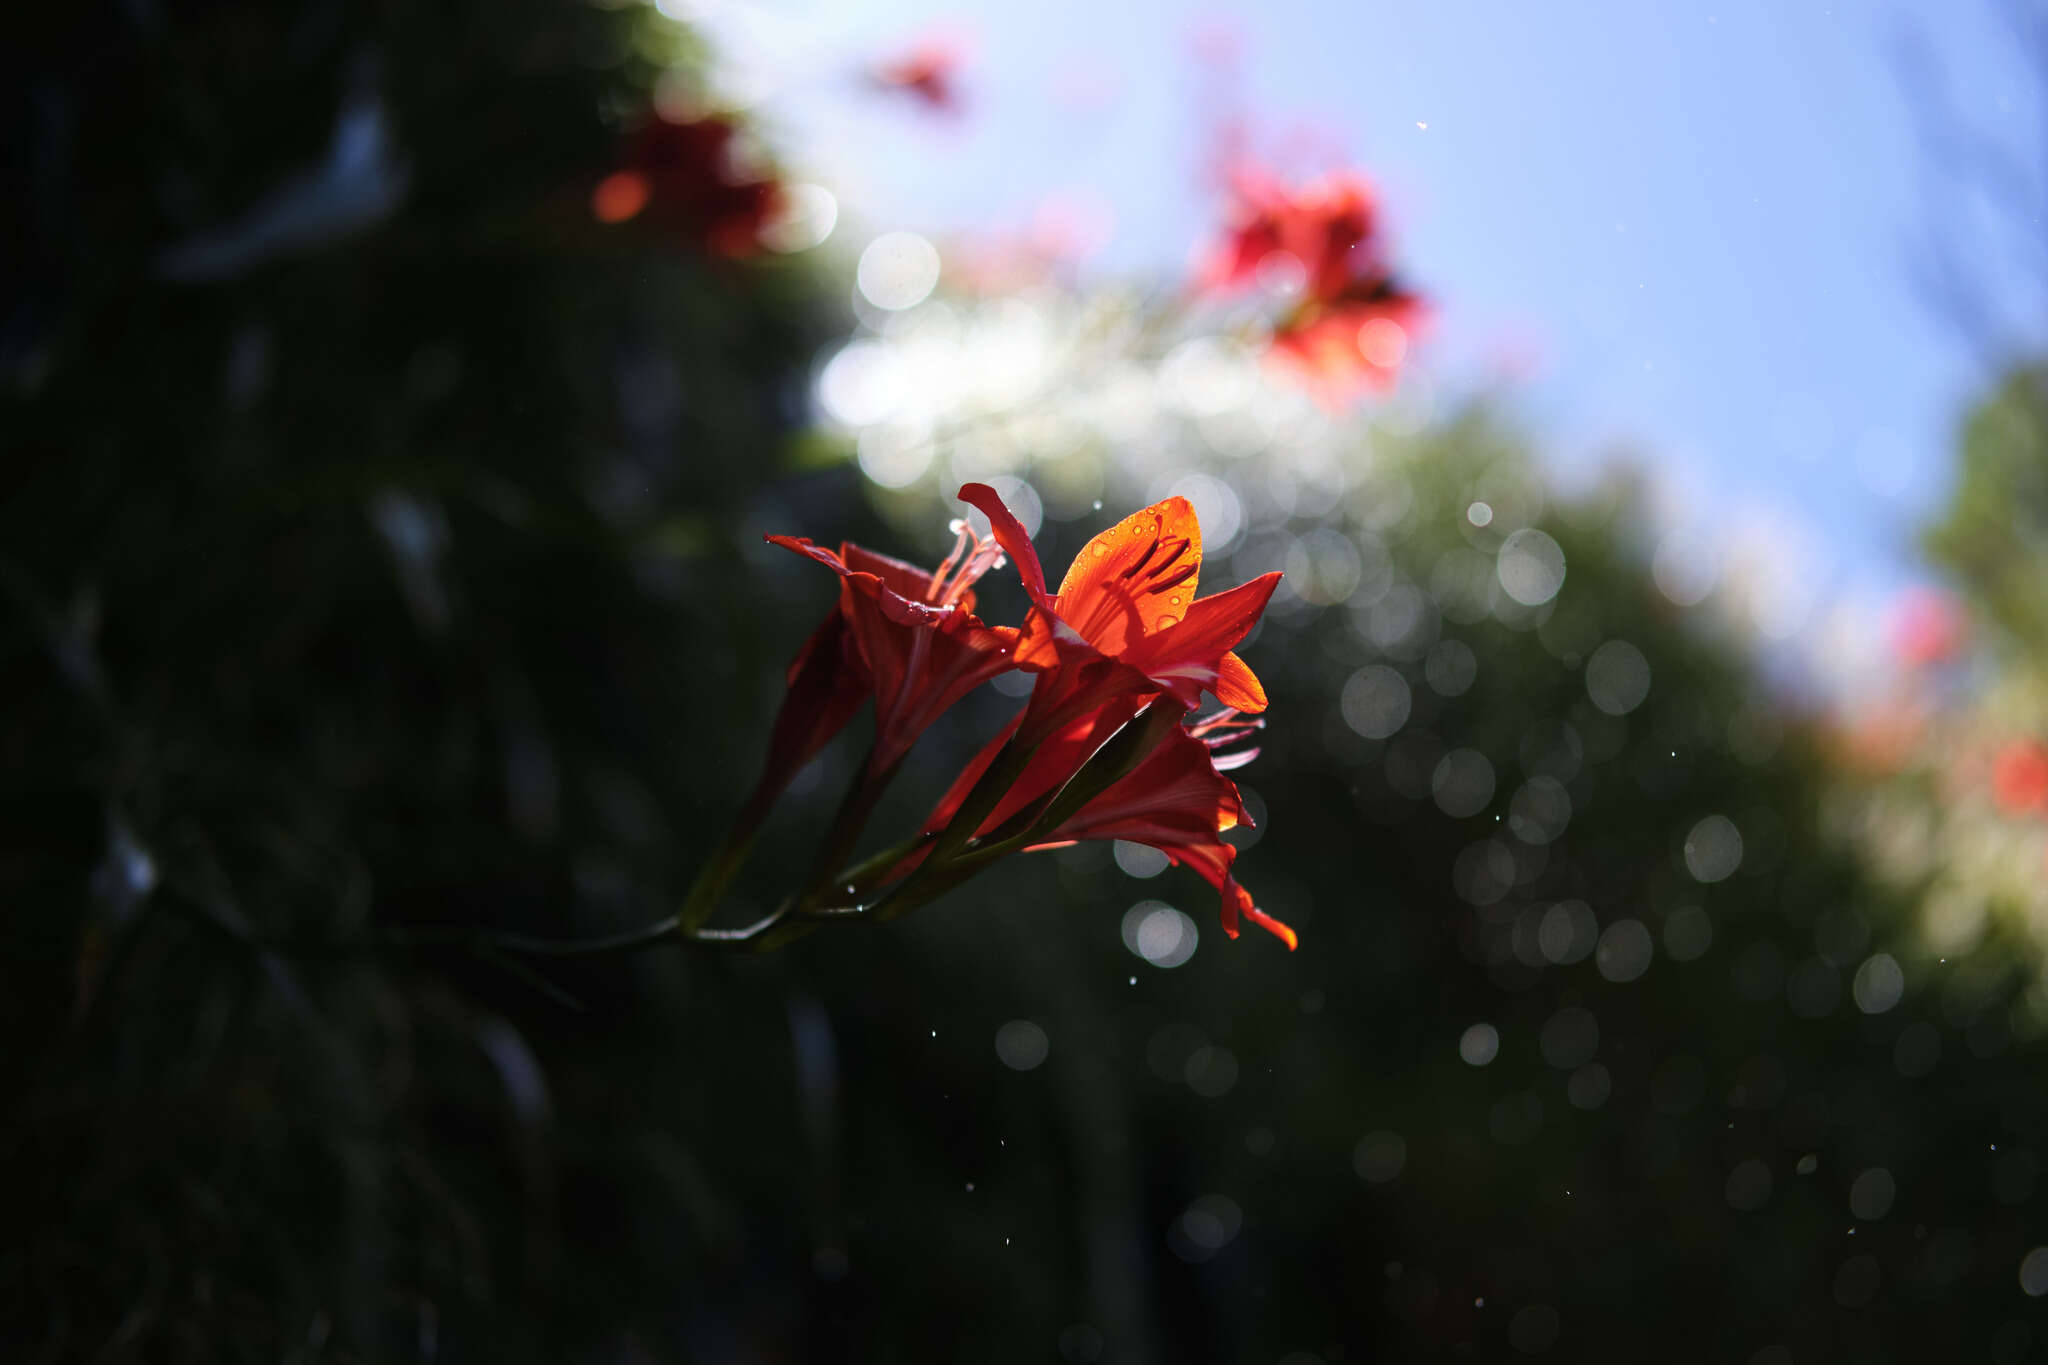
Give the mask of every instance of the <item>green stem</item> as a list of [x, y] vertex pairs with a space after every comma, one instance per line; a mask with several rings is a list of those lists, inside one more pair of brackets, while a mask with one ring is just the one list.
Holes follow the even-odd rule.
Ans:
[[744, 865], [751, 851], [758, 819], [749, 822], [744, 819], [728, 836], [724, 844], [699, 873], [674, 920], [685, 935], [700, 929], [711, 916], [733, 879]]
[[900, 768], [901, 759], [878, 770], [874, 765], [874, 753], [872, 749], [845, 793], [806, 876], [798, 906], [808, 906], [834, 894], [847, 883], [834, 876], [856, 846], [877, 802]]
[[390, 930], [379, 937], [388, 946], [407, 948], [446, 946], [489, 949], [494, 951], [534, 957], [561, 958], [598, 957], [635, 952], [679, 938], [695, 937], [683, 928], [680, 913], [621, 933], [584, 939], [562, 939], [469, 928]]

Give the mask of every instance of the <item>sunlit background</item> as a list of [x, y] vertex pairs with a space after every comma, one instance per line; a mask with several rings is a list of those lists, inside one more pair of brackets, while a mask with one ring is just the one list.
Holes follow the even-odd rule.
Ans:
[[[1071, 242], [1080, 278], [1173, 283], [1213, 228], [1215, 139], [1234, 124], [1259, 152], [1298, 172], [1362, 165], [1382, 188], [1399, 259], [1438, 305], [1409, 386], [1436, 397], [1503, 388], [1541, 431], [1544, 465], [1564, 480], [1587, 479], [1623, 450], [1657, 479], [1652, 508], [1690, 579], [1742, 550], [1767, 555], [1793, 601], [1761, 622], [1771, 637], [1817, 627], [1816, 611], [1843, 602], [1866, 619], [1924, 572], [1913, 535], [1948, 486], [1947, 450], [1987, 363], [2040, 342], [2044, 275], [2035, 135], [2043, 117], [2023, 6], [1712, 4], [1679, 13], [1623, 3], [1475, 8], [1416, 3], [1227, 5], [680, 4], [730, 65], [721, 78], [730, 99], [757, 108], [797, 166], [828, 168], [845, 217], [837, 250], [854, 254], [884, 231], [912, 231], [956, 258], [1039, 234]], [[850, 73], [936, 39], [957, 53], [958, 108], [950, 115], [882, 99]]]

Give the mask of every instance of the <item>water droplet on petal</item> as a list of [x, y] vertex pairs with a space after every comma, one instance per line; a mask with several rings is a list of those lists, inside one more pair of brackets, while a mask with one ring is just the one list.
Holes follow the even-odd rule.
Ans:
[[1158, 619], [1158, 626], [1162, 629], [1173, 626], [1179, 623], [1180, 617], [1170, 613], [1163, 613]]

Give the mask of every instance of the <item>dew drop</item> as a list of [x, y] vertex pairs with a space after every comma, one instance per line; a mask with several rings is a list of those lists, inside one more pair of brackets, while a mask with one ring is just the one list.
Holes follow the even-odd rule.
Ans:
[[1091, 546], [1093, 554], [1099, 557], [1107, 554], [1108, 550], [1107, 546], [1098, 541]]
[[1171, 613], [1163, 613], [1158, 619], [1158, 624], [1161, 629], [1173, 626], [1179, 623], [1180, 617]]
[[1177, 607], [1182, 604], [1182, 600], [1178, 593], [1169, 597], [1168, 601], [1171, 606]]

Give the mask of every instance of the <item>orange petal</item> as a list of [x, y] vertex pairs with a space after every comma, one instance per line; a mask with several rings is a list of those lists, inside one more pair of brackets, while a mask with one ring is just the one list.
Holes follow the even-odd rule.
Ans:
[[1281, 576], [1273, 571], [1247, 583], [1195, 602], [1182, 622], [1147, 637], [1124, 656], [1124, 661], [1171, 688], [1182, 701], [1192, 704], [1201, 690], [1208, 690], [1240, 710], [1255, 711], [1265, 708], [1264, 693], [1246, 667], [1232, 682], [1240, 684], [1250, 677], [1251, 687], [1233, 686], [1230, 699], [1223, 696], [1225, 660], [1257, 621]]
[[1290, 926], [1266, 914], [1251, 903], [1249, 895], [1238, 888], [1241, 899], [1239, 905], [1244, 917], [1275, 935], [1292, 951], [1298, 949], [1298, 936]]
[[1196, 595], [1202, 551], [1201, 531], [1193, 508], [1185, 498], [1173, 497], [1139, 511], [1091, 539], [1074, 560], [1061, 584], [1057, 602], [1059, 616], [1104, 653], [1119, 654], [1131, 642], [1174, 624], [1186, 615]]
[[1246, 663], [1235, 652], [1224, 654], [1219, 667], [1216, 681], [1213, 691], [1219, 702], [1245, 713], [1255, 714], [1266, 709], [1269, 701], [1260, 681]]

